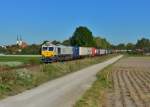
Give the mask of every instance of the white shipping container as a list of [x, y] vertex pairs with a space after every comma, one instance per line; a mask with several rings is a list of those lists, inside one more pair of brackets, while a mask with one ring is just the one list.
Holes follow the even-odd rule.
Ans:
[[100, 49], [96, 49], [96, 55], [100, 55]]
[[92, 48], [83, 47], [79, 47], [79, 55], [82, 56], [92, 55]]
[[88, 48], [88, 55], [92, 55], [92, 48]]
[[108, 54], [108, 50], [105, 50], [105, 54]]
[[106, 49], [100, 49], [100, 55], [104, 55], [106, 51], [104, 50]]

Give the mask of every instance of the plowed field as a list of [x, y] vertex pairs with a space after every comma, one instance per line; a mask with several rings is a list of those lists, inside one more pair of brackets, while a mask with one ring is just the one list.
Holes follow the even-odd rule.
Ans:
[[112, 82], [112, 89], [109, 90], [106, 95], [106, 99], [104, 103], [103, 107], [150, 107], [150, 58], [146, 57], [128, 57], [130, 58], [125, 58], [119, 61], [115, 64], [114, 65], [110, 74], [110, 78]]

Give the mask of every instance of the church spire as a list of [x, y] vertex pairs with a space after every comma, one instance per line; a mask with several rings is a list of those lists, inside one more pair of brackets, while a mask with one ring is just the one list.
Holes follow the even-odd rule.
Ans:
[[22, 36], [20, 34], [20, 41], [22, 41]]
[[19, 38], [17, 34], [17, 39], [16, 44], [19, 45]]
[[18, 34], [17, 36], [17, 41], [19, 41]]
[[20, 36], [19, 45], [22, 45], [23, 41], [22, 40], [21, 34]]

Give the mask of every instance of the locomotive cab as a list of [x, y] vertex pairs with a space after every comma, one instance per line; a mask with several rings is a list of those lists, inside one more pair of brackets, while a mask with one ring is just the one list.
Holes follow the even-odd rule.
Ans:
[[54, 47], [48, 46], [43, 46], [42, 49], [42, 53], [41, 53], [43, 57], [53, 57], [54, 55]]
[[42, 57], [42, 61], [46, 63], [49, 62], [53, 62], [55, 59], [54, 60], [56, 53], [55, 51], [56, 49], [55, 50], [56, 46], [52, 44], [44, 44], [43, 46], [42, 44], [41, 53]]

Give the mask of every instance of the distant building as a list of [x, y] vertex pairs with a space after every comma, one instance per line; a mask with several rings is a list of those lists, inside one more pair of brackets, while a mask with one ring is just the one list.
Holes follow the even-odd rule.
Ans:
[[5, 45], [0, 45], [0, 47], [6, 49], [8, 47]]
[[19, 39], [17, 35], [17, 39], [16, 44], [21, 48], [25, 48], [29, 45], [27, 43], [23, 41], [21, 35]]

